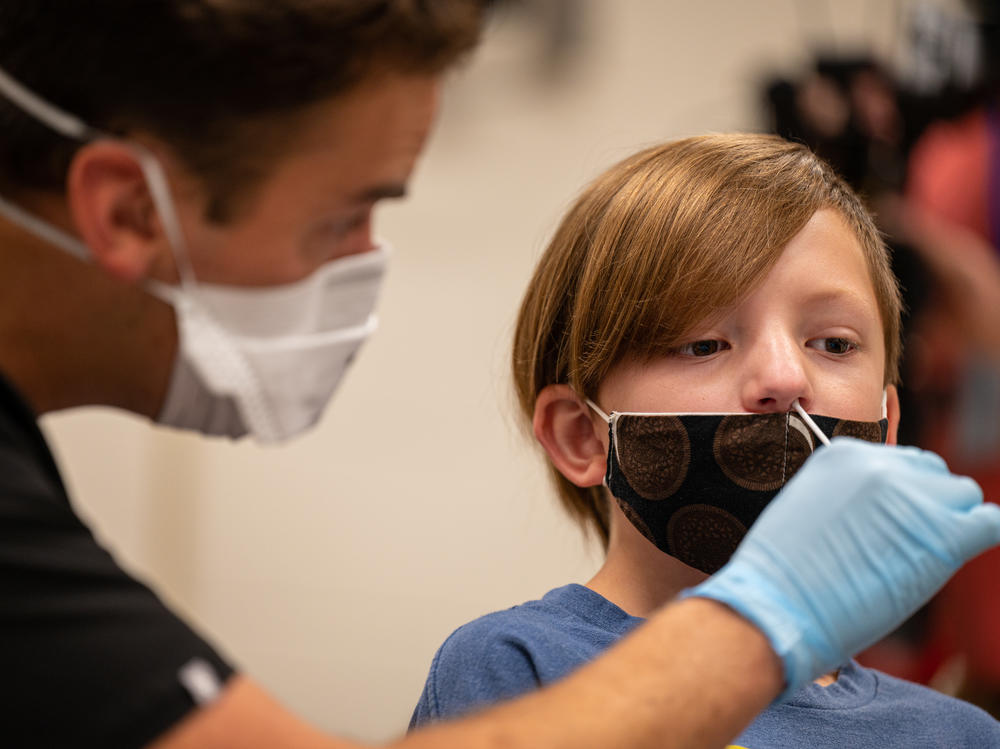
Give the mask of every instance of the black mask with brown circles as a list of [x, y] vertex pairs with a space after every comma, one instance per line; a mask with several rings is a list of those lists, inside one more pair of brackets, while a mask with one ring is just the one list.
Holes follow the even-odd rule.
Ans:
[[[707, 574], [714, 573], [728, 561], [751, 525], [818, 446], [822, 447], [805, 420], [796, 412], [757, 414], [672, 414], [604, 412], [589, 403], [609, 424], [609, 450], [605, 483], [630, 522], [658, 549]], [[829, 439], [843, 435], [877, 443], [886, 443], [889, 421], [857, 421], [814, 415], [810, 420]]]

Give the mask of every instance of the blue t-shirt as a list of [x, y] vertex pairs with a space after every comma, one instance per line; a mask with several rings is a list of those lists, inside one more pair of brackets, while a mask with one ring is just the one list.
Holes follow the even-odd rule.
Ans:
[[[436, 653], [422, 694], [411, 719], [411, 728], [446, 718], [452, 718], [554, 682], [593, 659], [642, 622], [587, 587], [574, 584], [555, 589], [538, 600], [485, 616], [457, 629]], [[865, 747], [912, 749], [919, 748], [1000, 747], [1000, 723], [979, 708], [928, 689], [863, 667], [852, 661], [841, 668], [836, 682], [827, 687], [809, 683], [789, 702], [766, 709], [733, 743], [747, 749], [802, 749]]]

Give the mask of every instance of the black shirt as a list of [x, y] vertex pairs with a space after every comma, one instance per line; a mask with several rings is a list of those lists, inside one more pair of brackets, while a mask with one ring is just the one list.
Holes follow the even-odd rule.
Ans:
[[153, 592], [124, 572], [101, 546], [73, 510], [53, 458], [28, 406], [0, 375], [0, 716], [0, 745], [13, 749], [77, 747], [141, 747], [163, 734], [196, 706], [189, 680], [180, 675], [191, 669], [223, 682], [233, 671], [214, 650], [166, 608]]

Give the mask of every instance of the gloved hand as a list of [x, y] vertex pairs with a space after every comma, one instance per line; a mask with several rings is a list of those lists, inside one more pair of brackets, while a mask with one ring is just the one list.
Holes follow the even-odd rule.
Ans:
[[952, 475], [938, 455], [910, 447], [890, 447], [839, 437], [811, 457], [756, 521], [728, 564], [703, 583], [681, 595], [711, 598], [723, 602], [755, 624], [767, 637], [784, 664], [786, 688], [779, 700], [786, 698], [810, 680], [833, 669], [898, 626], [944, 584], [965, 561], [1000, 542], [1000, 507], [982, 502], [982, 492], [972, 479]]

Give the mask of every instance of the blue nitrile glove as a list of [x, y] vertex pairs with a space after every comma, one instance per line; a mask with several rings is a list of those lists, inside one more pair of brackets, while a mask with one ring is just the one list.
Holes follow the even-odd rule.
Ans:
[[953, 476], [938, 455], [910, 447], [890, 447], [839, 437], [813, 455], [759, 517], [727, 565], [703, 583], [681, 594], [718, 599], [755, 624], [767, 637], [783, 663], [787, 686], [779, 701], [791, 695], [804, 684], [846, 662], [853, 655], [892, 631], [936, 592], [965, 561], [1000, 542], [1000, 507], [983, 503], [981, 490], [970, 478]]

